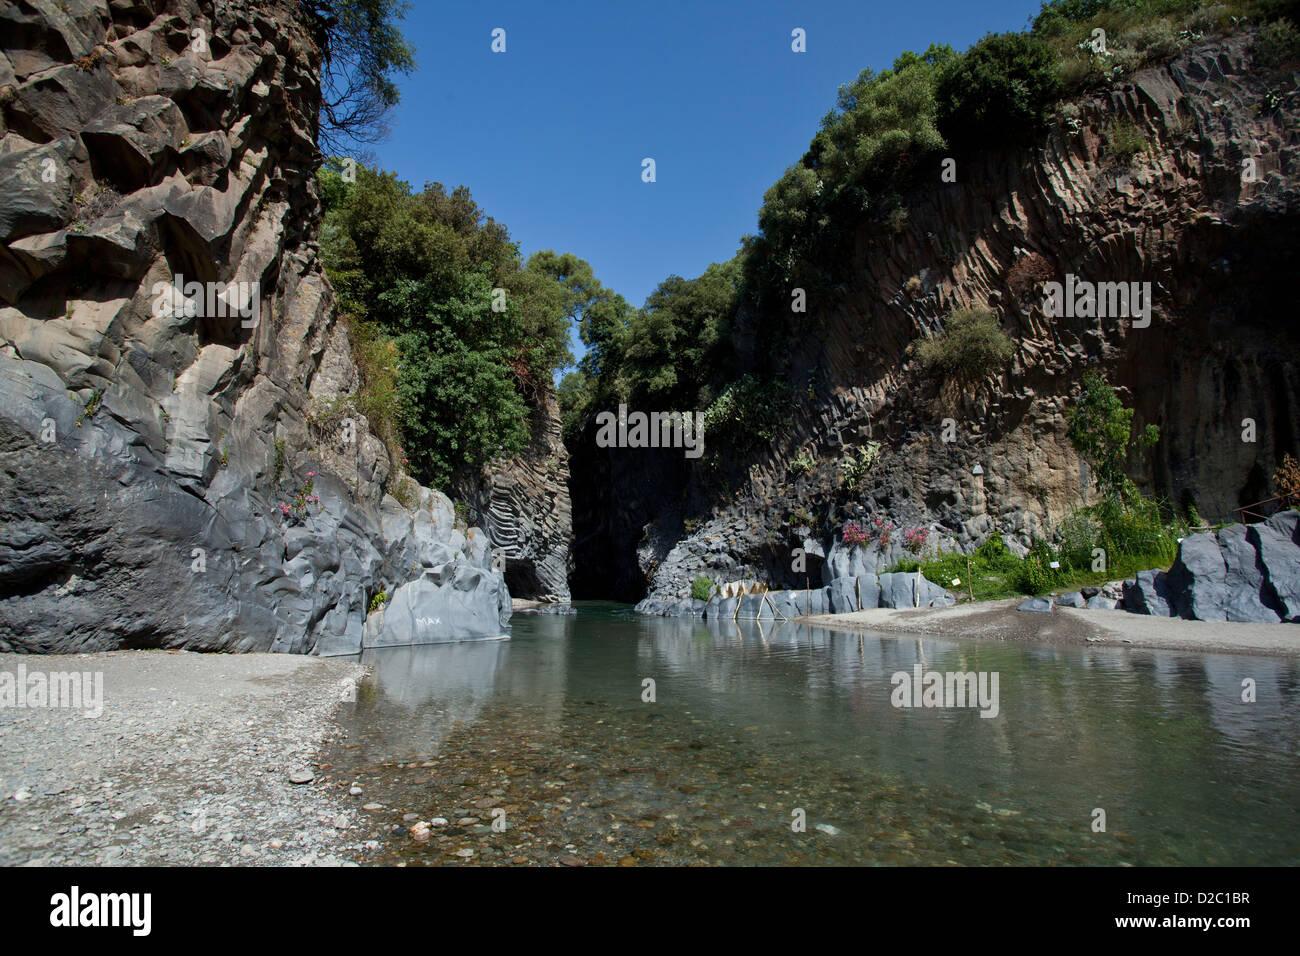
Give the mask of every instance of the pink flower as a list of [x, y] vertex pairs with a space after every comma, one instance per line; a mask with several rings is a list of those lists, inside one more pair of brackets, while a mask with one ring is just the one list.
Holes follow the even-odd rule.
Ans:
[[313, 471], [310, 471], [307, 473], [307, 477], [312, 478], [317, 474]]

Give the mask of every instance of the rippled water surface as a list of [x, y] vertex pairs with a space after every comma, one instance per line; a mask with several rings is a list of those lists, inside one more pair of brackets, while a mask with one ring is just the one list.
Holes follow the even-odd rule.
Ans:
[[[350, 718], [348, 743], [336, 760], [383, 807], [374, 822], [382, 831], [382, 863], [666, 864], [1294, 864], [1300, 861], [1300, 684], [1294, 659], [1092, 648], [1070, 648], [840, 633], [788, 623], [715, 625], [636, 616], [621, 604], [579, 603], [576, 617], [514, 616], [510, 641], [375, 650], [361, 658], [373, 671]], [[977, 709], [901, 708], [891, 705], [891, 674], [924, 670], [998, 673], [999, 714], [983, 719]], [[410, 814], [449, 821], [422, 843], [409, 837]], [[1256, 703], [1242, 702], [1243, 680], [1254, 680]], [[643, 701], [645, 679], [654, 680], [655, 702]], [[1105, 811], [1105, 832], [1093, 832], [1097, 808]], [[794, 831], [801, 810], [807, 830]]]

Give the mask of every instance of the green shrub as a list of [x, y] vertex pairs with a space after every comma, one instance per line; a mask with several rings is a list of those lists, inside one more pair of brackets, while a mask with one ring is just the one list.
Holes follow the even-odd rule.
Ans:
[[695, 600], [703, 600], [707, 601], [712, 596], [714, 587], [713, 583], [709, 578], [702, 576], [698, 576], [692, 581], [691, 590], [691, 597]]
[[387, 600], [386, 590], [381, 590], [371, 597], [368, 607], [368, 613], [373, 613], [383, 607]]
[[702, 418], [707, 448], [716, 453], [720, 444], [725, 444], [736, 450], [742, 450], [771, 440], [787, 421], [791, 398], [788, 388], [775, 381], [764, 381], [747, 374], [726, 386], [716, 400], [707, 407]]
[[1159, 440], [1159, 428], [1150, 424], [1135, 438], [1132, 433], [1133, 410], [1123, 406], [1114, 388], [1099, 373], [1089, 372], [1083, 376], [1079, 395], [1067, 411], [1067, 436], [1076, 450], [1090, 465], [1097, 488], [1103, 497], [1112, 501], [1111, 507], [1122, 507], [1123, 502], [1129, 499], [1137, 500], [1136, 489], [1126, 473], [1126, 464], [1130, 451], [1151, 447]]
[[868, 441], [858, 455], [845, 454], [841, 460], [841, 487], [846, 491], [851, 493], [857, 490], [871, 467], [880, 456], [880, 443], [875, 441]]
[[916, 355], [924, 369], [934, 372], [947, 372], [961, 377], [974, 378], [1002, 369], [1015, 351], [1015, 344], [1003, 330], [990, 310], [967, 308], [952, 311], [941, 333], [917, 343]]
[[1265, 25], [1257, 32], [1254, 48], [1254, 58], [1256, 63], [1268, 67], [1275, 67], [1300, 60], [1300, 31], [1292, 21], [1284, 18]]
[[964, 54], [946, 64], [939, 77], [936, 93], [939, 109], [939, 129], [951, 142], [971, 147], [988, 147], [1001, 137], [1033, 130], [1042, 124], [1047, 108], [1062, 89], [1053, 52], [1039, 37], [1024, 33], [988, 34]]
[[1040, 595], [1052, 589], [1062, 577], [1062, 568], [1051, 568], [1053, 561], [1060, 565], [1060, 558], [1056, 551], [1043, 539], [1035, 538], [1028, 554], [1019, 564], [1012, 576], [1012, 583], [1017, 590], [1028, 595]]
[[817, 464], [817, 460], [813, 454], [806, 450], [802, 450], [791, 462], [789, 468], [790, 473], [796, 476], [804, 474], [812, 470]]
[[1126, 117], [1115, 122], [1110, 131], [1106, 148], [1106, 155], [1118, 162], [1131, 162], [1135, 156], [1150, 149], [1150, 144], [1136, 125]]

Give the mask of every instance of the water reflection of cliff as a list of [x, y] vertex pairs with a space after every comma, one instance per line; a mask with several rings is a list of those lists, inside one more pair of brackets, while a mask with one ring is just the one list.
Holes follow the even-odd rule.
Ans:
[[[1028, 645], [840, 633], [789, 622], [710, 622], [647, 618], [639, 642], [639, 660], [647, 675], [660, 675], [660, 701], [681, 695], [693, 713], [720, 712], [735, 721], [772, 729], [768, 743], [799, 759], [825, 761], [846, 771], [881, 773], [920, 783], [950, 787], [994, 804], [1042, 807], [1050, 790], [1060, 811], [1085, 822], [1092, 807], [1102, 806], [1123, 824], [1131, 808], [1181, 804], [1208, 817], [1224, 811], [1216, 804], [1239, 789], [1229, 781], [1259, 772], [1261, 757], [1272, 765], [1249, 799], [1265, 804], [1300, 790], [1300, 770], [1290, 744], [1300, 730], [1296, 660], [1291, 659], [1114, 648]], [[894, 708], [890, 700], [892, 673], [910, 672], [917, 662], [927, 671], [998, 671], [1000, 716], [982, 719], [977, 709]], [[1243, 679], [1254, 681], [1256, 702], [1242, 702]]]
[[[362, 686], [350, 729], [350, 743], [361, 746], [361, 756], [375, 760], [409, 760], [433, 756], [447, 736], [474, 723], [484, 708], [513, 701], [528, 712], [531, 727], [558, 719], [564, 697], [567, 643], [562, 639], [532, 643], [521, 649], [509, 640], [367, 649], [359, 660], [372, 671]], [[544, 631], [553, 624], [547, 620], [538, 629]]]

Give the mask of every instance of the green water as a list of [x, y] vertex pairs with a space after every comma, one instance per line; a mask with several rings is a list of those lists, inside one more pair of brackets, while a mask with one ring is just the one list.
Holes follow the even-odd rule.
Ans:
[[[582, 603], [576, 617], [514, 616], [510, 641], [379, 650], [362, 657], [374, 669], [351, 715], [339, 769], [386, 808], [374, 815], [381, 862], [429, 863], [762, 864], [1294, 864], [1300, 861], [1300, 686], [1294, 659], [989, 643], [833, 632], [794, 624], [709, 624], [640, 617], [621, 604]], [[998, 673], [999, 713], [986, 719], [974, 708], [899, 708], [891, 704], [891, 676], [921, 661], [925, 670]], [[400, 819], [403, 812], [450, 821], [426, 842], [412, 841]], [[1242, 681], [1255, 681], [1257, 702], [1242, 702]], [[645, 679], [654, 680], [655, 702], [643, 701]], [[1105, 810], [1105, 832], [1094, 832], [1095, 810]]]

